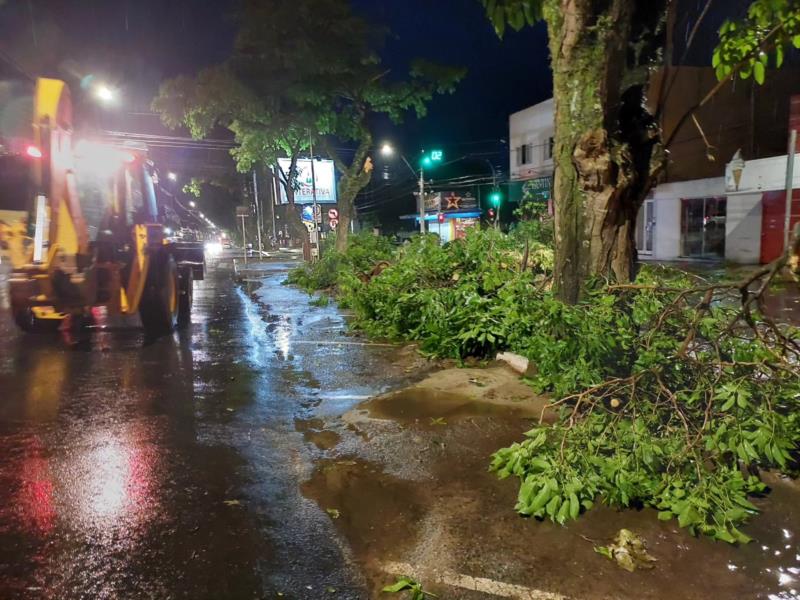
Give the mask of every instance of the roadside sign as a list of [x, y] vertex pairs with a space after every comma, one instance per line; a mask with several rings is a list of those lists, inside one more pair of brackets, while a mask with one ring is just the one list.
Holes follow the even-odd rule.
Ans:
[[337, 226], [339, 221], [335, 218], [330, 218], [328, 223], [331, 229], [335, 230]]
[[318, 204], [314, 206], [314, 219], [316, 223], [322, 223], [322, 213], [321, 206]]
[[250, 211], [249, 206], [237, 206], [236, 209], [236, 216], [244, 218], [245, 217], [250, 217]]
[[304, 225], [305, 225], [309, 232], [311, 232], [315, 231], [316, 227], [316, 226], [313, 222], [307, 221], [303, 221]]
[[336, 208], [332, 208], [328, 210], [328, 216], [329, 220], [338, 220], [339, 216], [338, 210]]

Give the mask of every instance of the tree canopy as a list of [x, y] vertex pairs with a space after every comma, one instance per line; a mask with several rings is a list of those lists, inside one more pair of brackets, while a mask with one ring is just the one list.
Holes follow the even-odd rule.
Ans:
[[[407, 73], [397, 75], [381, 64], [380, 52], [387, 32], [354, 13], [347, 0], [247, 0], [239, 16], [240, 26], [233, 54], [224, 64], [203, 70], [195, 77], [181, 77], [165, 82], [153, 104], [168, 126], [187, 125], [193, 136], [204, 137], [217, 124], [234, 132], [238, 146], [233, 152], [240, 170], [250, 169], [257, 161], [272, 164], [281, 156], [295, 159], [313, 143], [318, 143], [334, 161], [340, 174], [339, 187], [340, 237], [345, 243], [355, 195], [369, 182], [371, 166], [368, 156], [373, 145], [369, 118], [382, 113], [397, 123], [410, 111], [418, 117], [425, 116], [427, 103], [437, 94], [451, 92], [465, 71], [418, 60], [410, 64]], [[347, 161], [331, 142], [332, 138], [356, 145]], [[283, 182], [289, 196], [294, 174], [289, 172]]]

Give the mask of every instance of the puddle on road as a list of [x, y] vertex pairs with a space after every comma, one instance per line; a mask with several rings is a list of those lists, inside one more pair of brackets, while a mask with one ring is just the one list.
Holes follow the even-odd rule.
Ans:
[[455, 422], [472, 417], [500, 417], [508, 419], [539, 418], [539, 411], [534, 407], [524, 403], [514, 404], [505, 403], [501, 404], [485, 401], [477, 401], [460, 394], [429, 389], [412, 387], [379, 397], [362, 404], [360, 408], [366, 409], [370, 417], [380, 419], [390, 419], [405, 424], [415, 424], [436, 426], [435, 420], [443, 419], [445, 423]]
[[366, 560], [381, 560], [398, 555], [406, 547], [414, 543], [415, 527], [424, 513], [421, 500], [421, 490], [417, 484], [392, 477], [383, 472], [378, 465], [359, 460], [328, 460], [320, 462], [311, 479], [301, 486], [303, 495], [314, 500], [325, 511], [338, 511], [334, 524], [350, 543], [357, 556]]
[[294, 424], [297, 431], [302, 433], [305, 440], [314, 444], [321, 450], [327, 450], [333, 448], [339, 443], [341, 436], [334, 431], [325, 429], [325, 422], [321, 419], [314, 418], [312, 419], [295, 419]]

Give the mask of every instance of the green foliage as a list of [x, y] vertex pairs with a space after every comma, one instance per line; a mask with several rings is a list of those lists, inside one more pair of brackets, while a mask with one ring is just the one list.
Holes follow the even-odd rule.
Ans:
[[718, 79], [722, 80], [738, 72], [742, 79], [752, 78], [759, 84], [764, 84], [767, 69], [772, 55], [772, 65], [778, 69], [782, 66], [786, 50], [792, 47], [800, 49], [800, 5], [794, 0], [755, 0], [750, 6], [745, 17], [738, 21], [727, 20], [722, 26], [719, 33], [720, 41], [713, 54], [712, 65], [715, 69]]
[[507, 25], [518, 31], [527, 25], [532, 25], [543, 18], [544, 0], [480, 0], [483, 5], [487, 15], [499, 37], [503, 37]]
[[409, 595], [410, 600], [425, 600], [426, 597], [433, 598], [438, 597], [430, 592], [426, 592], [422, 587], [422, 585], [410, 577], [406, 576], [398, 577], [396, 583], [383, 587], [382, 592], [387, 593], [397, 593], [405, 591], [409, 592], [410, 596]]
[[[378, 261], [390, 259], [393, 247], [387, 238], [375, 236], [366, 231], [350, 237], [350, 243], [346, 251], [342, 253], [335, 250], [335, 237], [329, 237], [324, 240], [322, 246], [322, 258], [318, 261], [302, 265], [289, 273], [286, 283], [300, 287], [309, 293], [319, 290], [332, 291], [343, 282], [347, 285], [354, 279], [358, 282], [358, 276], [369, 272]], [[316, 305], [323, 306], [321, 296]], [[347, 299], [343, 298], [345, 305]]]
[[[659, 520], [674, 520], [694, 534], [703, 534], [731, 543], [749, 540], [739, 527], [757, 510], [748, 497], [766, 491], [757, 474], [759, 469], [793, 470], [800, 445], [800, 381], [796, 360], [800, 341], [797, 329], [773, 323], [753, 310], [742, 311], [739, 287], [718, 281], [695, 290], [698, 281], [687, 274], [643, 266], [636, 286], [594, 286], [579, 305], [565, 305], [546, 289], [545, 260], [521, 272], [524, 239], [545, 256], [551, 251], [525, 233], [506, 235], [491, 229], [470, 231], [466, 238], [440, 246], [435, 236], [420, 236], [390, 254], [365, 245], [346, 257], [337, 256], [292, 275], [293, 280], [307, 287], [335, 287], [340, 299], [355, 311], [354, 325], [376, 337], [417, 341], [424, 353], [451, 358], [490, 357], [500, 350], [510, 350], [528, 357], [537, 368], [530, 384], [556, 399], [552, 405], [560, 411], [556, 425], [531, 429], [522, 441], [495, 453], [490, 467], [501, 477], [515, 476], [521, 481], [516, 509], [524, 515], [566, 523], [599, 502], [615, 507], [645, 506], [657, 510]], [[377, 260], [389, 257], [390, 266], [368, 281], [358, 275], [369, 271]]]
[[[233, 54], [224, 64], [202, 70], [195, 78], [182, 76], [163, 83], [152, 106], [168, 127], [187, 126], [194, 138], [206, 137], [219, 125], [233, 132], [238, 146], [232, 150], [238, 169], [244, 172], [259, 164], [274, 165], [280, 156], [295, 159], [313, 143], [324, 147], [340, 171], [339, 188], [340, 214], [349, 216], [355, 195], [368, 184], [372, 168], [367, 156], [373, 143], [367, 122], [376, 114], [384, 114], [397, 123], [409, 112], [423, 117], [428, 102], [437, 94], [450, 93], [465, 71], [418, 60], [411, 62], [405, 77], [391, 74], [380, 62], [379, 50], [387, 32], [355, 14], [347, 0], [245, 0], [239, 15], [239, 29]], [[357, 142], [358, 147], [349, 163], [341, 159], [328, 136]], [[293, 202], [296, 173], [293, 162], [288, 172], [279, 174], [289, 202]], [[292, 223], [302, 234], [299, 223]]]
[[[614, 507], [646, 506], [658, 510], [661, 521], [675, 518], [681, 527], [731, 543], [749, 541], [739, 528], [757, 510], [747, 496], [766, 491], [757, 475], [758, 469], [790, 470], [800, 444], [800, 378], [789, 362], [781, 365], [775, 349], [779, 339], [761, 334], [773, 325], [754, 314], [752, 326], [740, 322], [739, 306], [724, 298], [698, 314], [698, 297], [677, 279], [664, 286], [653, 272], [641, 275], [642, 288], [595, 294], [586, 312], [593, 323], [567, 330], [565, 337], [533, 341], [551, 348], [538, 355], [547, 360], [553, 352], [571, 377], [559, 375], [546, 365], [540, 372], [539, 385], [554, 390], [562, 413], [554, 427], [537, 427], [527, 433], [524, 441], [497, 451], [490, 466], [500, 477], [517, 476], [521, 482], [516, 509], [522, 514], [564, 523], [599, 501]], [[779, 325], [781, 333], [797, 344], [798, 330]], [[575, 334], [583, 336], [572, 348], [563, 348]], [[596, 311], [605, 305], [609, 312]]]

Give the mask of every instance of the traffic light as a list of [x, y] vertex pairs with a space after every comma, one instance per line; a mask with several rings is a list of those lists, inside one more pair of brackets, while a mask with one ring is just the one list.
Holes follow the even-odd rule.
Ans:
[[494, 208], [489, 208], [487, 213], [490, 220], [494, 219], [496, 213]]
[[499, 207], [501, 203], [502, 199], [502, 193], [498, 189], [494, 189], [489, 196], [490, 203], [495, 207]]
[[442, 224], [443, 223], [445, 222], [445, 217], [444, 213], [439, 212], [437, 217], [438, 223]]
[[438, 149], [435, 149], [422, 154], [420, 161], [421, 167], [427, 169], [432, 167], [443, 162], [444, 158], [444, 154], [442, 150]]

